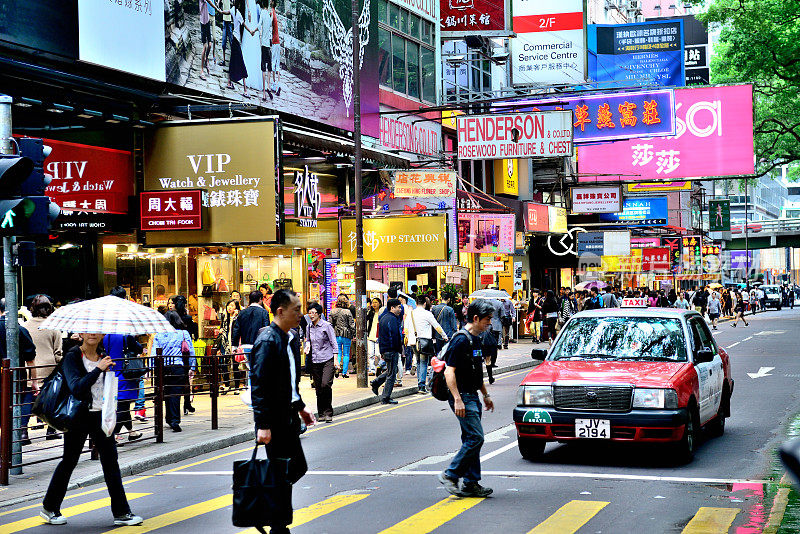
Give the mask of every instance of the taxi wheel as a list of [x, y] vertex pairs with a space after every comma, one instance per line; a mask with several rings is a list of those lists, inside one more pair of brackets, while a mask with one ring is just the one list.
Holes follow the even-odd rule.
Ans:
[[726, 416], [729, 412], [728, 404], [730, 401], [726, 386], [723, 392], [723, 398], [716, 417], [705, 426], [712, 437], [717, 437], [724, 435], [726, 420]]
[[693, 459], [698, 439], [699, 421], [699, 416], [695, 407], [690, 408], [690, 415], [686, 422], [683, 436], [675, 445], [674, 456], [677, 461], [683, 464], [690, 463]]
[[541, 458], [547, 443], [545, 440], [537, 439], [530, 439], [518, 438], [518, 447], [522, 457], [528, 460], [537, 460]]

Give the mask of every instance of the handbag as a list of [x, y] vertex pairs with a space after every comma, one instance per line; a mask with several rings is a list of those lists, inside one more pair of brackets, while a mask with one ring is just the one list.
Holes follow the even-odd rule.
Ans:
[[104, 385], [103, 383], [103, 396], [101, 414], [101, 428], [108, 438], [112, 435], [116, 426], [117, 416], [118, 381], [116, 375], [112, 372], [109, 377], [109, 373], [106, 370], [103, 374]]
[[433, 339], [427, 338], [420, 338], [418, 335], [412, 310], [410, 314], [416, 340], [415, 346], [418, 353], [427, 355], [434, 354], [435, 352], [433, 344]]
[[294, 520], [291, 502], [291, 484], [288, 479], [289, 459], [257, 459], [258, 444], [256, 444], [250, 460], [238, 460], [233, 462], [233, 493], [232, 524], [237, 527], [255, 527], [259, 532], [266, 533], [262, 526], [279, 524], [288, 525]]
[[143, 358], [141, 358], [128, 347], [127, 336], [123, 342], [123, 353], [122, 374], [123, 378], [130, 380], [134, 380], [139, 379], [146, 375], [149, 371], [145, 363]]
[[75, 398], [69, 389], [60, 363], [49, 376], [45, 378], [39, 392], [34, 401], [32, 408], [32, 413], [49, 426], [61, 431], [67, 431], [76, 427], [86, 416], [88, 409], [86, 402]]

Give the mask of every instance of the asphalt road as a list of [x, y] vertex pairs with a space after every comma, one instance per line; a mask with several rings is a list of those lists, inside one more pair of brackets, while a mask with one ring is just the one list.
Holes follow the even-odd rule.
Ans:
[[[530, 462], [519, 457], [511, 417], [517, 386], [527, 371], [503, 374], [491, 388], [497, 410], [484, 416], [483, 484], [495, 488], [494, 496], [486, 499], [451, 499], [435, 477], [460, 446], [458, 424], [446, 404], [429, 397], [405, 397], [396, 407], [377, 406], [335, 418], [335, 423], [313, 427], [302, 439], [311, 470], [294, 488], [295, 532], [332, 533], [422, 532], [463, 533], [676, 532], [761, 532], [770, 514], [781, 473], [774, 460], [774, 448], [787, 434], [800, 403], [798, 399], [800, 308], [755, 315], [747, 328], [721, 324], [714, 337], [730, 353], [736, 385], [725, 436], [702, 440], [692, 464], [676, 466], [661, 448], [625, 446], [593, 442], [585, 444], [549, 444], [542, 462]], [[250, 447], [241, 445], [125, 480], [134, 512], [147, 518], [143, 526], [125, 528], [131, 532], [238, 532], [230, 524], [231, 461], [249, 456]], [[71, 491], [61, 510], [69, 519], [69, 525], [58, 529], [98, 534], [113, 529], [104, 486]], [[35, 502], [0, 512], [0, 532], [52, 532], [57, 528], [40, 524], [33, 516], [39, 511]], [[790, 500], [788, 515], [792, 515], [795, 500]]]

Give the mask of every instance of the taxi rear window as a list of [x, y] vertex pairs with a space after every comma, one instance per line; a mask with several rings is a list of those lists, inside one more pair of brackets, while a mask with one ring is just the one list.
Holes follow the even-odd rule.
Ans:
[[637, 317], [576, 317], [571, 320], [550, 355], [551, 360], [617, 360], [670, 361], [683, 362], [688, 361], [683, 327], [680, 320], [669, 318]]

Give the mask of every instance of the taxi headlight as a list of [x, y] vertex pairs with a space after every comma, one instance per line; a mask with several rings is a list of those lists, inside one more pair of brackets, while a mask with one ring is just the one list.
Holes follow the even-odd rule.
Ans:
[[655, 389], [637, 388], [634, 390], [633, 403], [633, 408], [675, 409], [678, 407], [677, 394], [675, 390], [671, 389]]
[[517, 404], [524, 406], [553, 406], [553, 398], [551, 385], [524, 385], [519, 387], [517, 394]]

